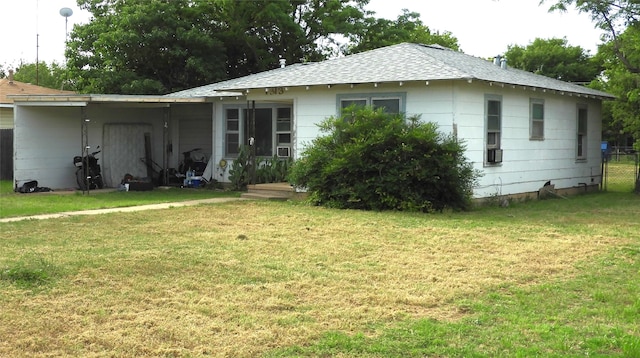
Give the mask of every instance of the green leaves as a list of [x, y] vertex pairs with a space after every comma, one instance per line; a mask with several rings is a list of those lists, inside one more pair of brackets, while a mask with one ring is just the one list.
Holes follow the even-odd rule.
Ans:
[[50, 65], [48, 65], [44, 62], [40, 62], [39, 64], [33, 63], [20, 65], [16, 70], [15, 76], [15, 80], [20, 82], [29, 83], [49, 88], [60, 89], [69, 89], [67, 82], [67, 75], [65, 69], [61, 66], [54, 62]]
[[405, 9], [403, 13], [394, 21], [381, 18], [368, 17], [365, 21], [365, 26], [357, 31], [353, 32], [350, 38], [352, 44], [348, 48], [348, 53], [356, 53], [405, 42], [429, 44], [438, 44], [455, 50], [459, 50], [458, 40], [450, 32], [432, 32], [428, 26], [424, 25], [420, 19], [420, 14]]
[[567, 42], [566, 38], [561, 39], [557, 38], [546, 39], [536, 38], [534, 41], [525, 47], [514, 45], [509, 47], [505, 55], [509, 62], [509, 66], [553, 78], [569, 82], [591, 82], [599, 76], [602, 70], [602, 60], [597, 57], [591, 57], [587, 51], [578, 46], [569, 46]]
[[80, 6], [91, 11], [93, 18], [90, 23], [74, 27], [67, 50], [68, 66], [75, 81], [76, 89], [82, 92], [132, 94], [161, 94], [199, 86], [276, 68], [280, 57], [291, 63], [299, 62], [303, 59], [314, 61], [324, 59], [327, 54], [332, 54], [334, 42], [331, 37], [336, 34], [347, 35], [361, 26], [364, 15], [363, 7], [367, 0], [256, 0], [252, 1], [236, 0], [201, 1], [191, 0], [139, 0], [119, 1], [80, 0]]
[[371, 210], [396, 210], [429, 212], [448, 208], [459, 210], [469, 208], [472, 187], [478, 175], [464, 157], [464, 147], [452, 136], [439, 133], [436, 124], [420, 122], [417, 117], [408, 119], [403, 115], [392, 115], [366, 108], [348, 107], [341, 118], [330, 118], [321, 124], [321, 130], [327, 134], [314, 140], [304, 153], [302, 159], [294, 163], [289, 178], [296, 185], [307, 188], [312, 194], [311, 198], [318, 204], [332, 207]]

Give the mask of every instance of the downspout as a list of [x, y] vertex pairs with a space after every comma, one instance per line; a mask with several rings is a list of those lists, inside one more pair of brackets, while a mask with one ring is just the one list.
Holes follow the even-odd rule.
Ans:
[[456, 83], [452, 81], [451, 94], [452, 94], [451, 99], [452, 97], [452, 133], [456, 139], [457, 141], [458, 137], [457, 124], [456, 118], [457, 112], [457, 97]]

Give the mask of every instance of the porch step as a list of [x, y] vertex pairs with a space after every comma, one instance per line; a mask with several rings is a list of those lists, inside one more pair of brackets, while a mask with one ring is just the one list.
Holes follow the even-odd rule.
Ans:
[[295, 193], [294, 188], [288, 183], [269, 183], [265, 184], [248, 185], [247, 192], [241, 195], [242, 198], [260, 200], [280, 200], [285, 201], [294, 197]]

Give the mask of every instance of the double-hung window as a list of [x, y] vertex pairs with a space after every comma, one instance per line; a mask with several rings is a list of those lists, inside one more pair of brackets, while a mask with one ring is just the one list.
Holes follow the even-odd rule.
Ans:
[[576, 157], [579, 160], [586, 160], [587, 156], [587, 129], [588, 115], [587, 106], [584, 104], [579, 104], [577, 108], [577, 126]]
[[276, 108], [276, 153], [278, 157], [291, 157], [291, 151], [292, 137], [291, 133], [292, 129], [292, 123], [291, 108], [285, 107], [287, 108]]
[[240, 146], [254, 144], [256, 156], [270, 156], [277, 155], [280, 157], [288, 157], [291, 155], [292, 135], [292, 108], [285, 106], [275, 105], [277, 106], [268, 106], [252, 109], [247, 109], [240, 106], [236, 107], [229, 107], [225, 108], [225, 155], [229, 157], [234, 157], [238, 155]]
[[384, 112], [394, 114], [404, 112], [404, 106], [406, 95], [405, 93], [387, 93], [383, 94], [360, 94], [338, 95], [338, 107], [340, 111], [353, 105], [360, 106], [370, 106], [374, 109], [383, 108]]
[[240, 142], [240, 108], [229, 108], [225, 110], [226, 120], [226, 131], [225, 135], [226, 153], [228, 155], [236, 156], [238, 154]]
[[502, 129], [502, 101], [501, 96], [491, 95], [485, 95], [485, 118], [486, 140], [486, 162], [490, 164], [502, 163], [501, 135]]
[[544, 100], [540, 99], [530, 99], [530, 140], [544, 140]]

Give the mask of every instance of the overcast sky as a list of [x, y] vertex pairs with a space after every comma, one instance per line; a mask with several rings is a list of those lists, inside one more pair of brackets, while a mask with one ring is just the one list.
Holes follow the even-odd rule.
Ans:
[[[595, 55], [601, 32], [595, 29], [587, 14], [578, 14], [575, 10], [568, 13], [547, 13], [550, 2], [538, 7], [539, 0], [371, 0], [367, 9], [375, 11], [378, 17], [396, 19], [404, 8], [420, 13], [422, 21], [433, 31], [449, 31], [458, 39], [462, 50], [468, 54], [481, 57], [492, 57], [505, 52], [508, 46], [513, 44], [525, 46], [537, 38], [566, 37], [570, 45], [583, 47]], [[0, 0], [0, 39], [2, 43], [0, 55], [0, 64], [7, 66], [17, 66], [21, 61], [31, 63], [36, 61], [36, 51], [39, 61], [64, 63], [65, 19], [60, 13], [60, 9], [68, 7], [74, 12], [68, 19], [67, 27], [70, 32], [74, 24], [89, 22], [90, 14], [78, 8], [74, 0]]]
[[536, 38], [567, 38], [569, 45], [581, 47], [588, 50], [593, 54], [597, 52], [601, 31], [596, 29], [588, 14], [580, 13], [573, 9], [566, 13], [548, 12], [549, 7], [556, 1], [550, 0], [539, 6], [540, 0], [371, 0], [369, 6], [379, 16], [395, 20], [404, 8], [420, 13], [422, 22], [433, 31], [449, 31], [458, 39], [462, 52], [479, 57], [492, 57], [504, 53], [510, 45], [526, 46]]

